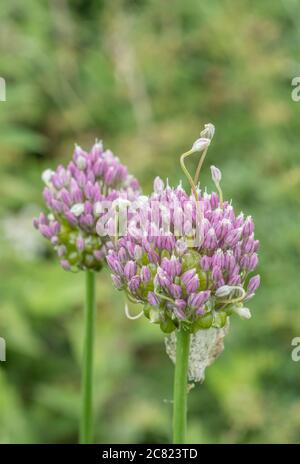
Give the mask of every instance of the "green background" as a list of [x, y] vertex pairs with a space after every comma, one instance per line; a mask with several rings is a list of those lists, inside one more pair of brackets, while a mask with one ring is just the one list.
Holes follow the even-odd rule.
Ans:
[[[129, 1], [11, 0], [0, 8], [0, 75], [6, 79], [7, 101], [0, 104], [0, 334], [7, 341], [7, 363], [0, 363], [0, 443], [59, 443], [76, 442], [80, 402], [79, 391], [84, 285], [84, 274], [73, 275], [63, 271], [47, 244], [31, 226], [32, 218], [43, 206], [41, 172], [69, 160], [75, 141], [88, 149], [97, 137], [116, 153], [140, 181], [145, 193], [151, 192], [153, 177], [159, 175], [176, 185], [182, 176], [178, 157], [197, 138], [204, 123], [213, 122], [217, 130], [202, 173], [202, 183], [212, 189], [209, 166], [213, 163], [222, 169], [224, 196], [233, 199], [235, 208], [253, 216], [256, 224], [256, 236], [261, 242], [259, 273], [262, 278], [261, 288], [249, 305], [253, 315], [250, 321], [233, 320], [224, 352], [215, 364], [207, 370], [205, 384], [194, 387], [189, 396], [189, 443], [209, 443], [300, 442], [300, 364], [291, 360], [291, 339], [300, 335], [299, 272], [300, 185], [299, 140], [300, 104], [291, 99], [291, 79], [299, 74], [300, 7], [297, 1], [251, 1], [143, 0]], [[123, 295], [113, 290], [107, 271], [97, 277], [97, 328], [95, 389], [96, 441], [112, 443], [170, 443], [171, 406], [173, 369], [164, 349], [163, 334], [145, 319], [130, 321], [125, 318]]]

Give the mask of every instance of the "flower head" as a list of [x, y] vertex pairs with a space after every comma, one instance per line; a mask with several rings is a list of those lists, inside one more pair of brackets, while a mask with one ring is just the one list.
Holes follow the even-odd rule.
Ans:
[[[163, 332], [170, 332], [183, 325], [191, 333], [212, 327], [220, 328], [224, 326], [229, 315], [236, 314], [248, 320], [251, 316], [249, 309], [244, 307], [243, 302], [253, 296], [259, 285], [259, 276], [252, 277], [249, 281], [249, 275], [259, 263], [257, 254], [259, 243], [254, 237], [254, 223], [250, 217], [244, 218], [243, 214], [236, 214], [231, 203], [222, 199], [219, 192], [206, 193], [195, 188], [193, 194], [187, 193], [180, 185], [175, 188], [165, 186], [161, 179], [155, 179], [153, 193], [143, 201], [143, 207], [130, 222], [127, 233], [117, 241], [113, 249], [109, 251], [107, 261], [117, 288], [126, 292], [129, 298], [144, 305], [144, 313], [152, 322], [159, 323]], [[220, 182], [221, 172], [213, 166], [212, 172], [213, 180]], [[137, 247], [139, 251], [138, 257], [133, 253]], [[200, 242], [195, 240], [199, 230]], [[194, 194], [195, 190], [197, 194], [197, 202]]]
[[50, 241], [59, 256], [61, 265], [65, 270], [80, 269], [100, 270], [105, 260], [109, 244], [108, 235], [99, 237], [96, 231], [96, 224], [106, 212], [103, 206], [104, 201], [108, 203], [121, 199], [132, 201], [139, 193], [139, 185], [136, 179], [129, 174], [127, 169], [111, 151], [103, 149], [102, 143], [96, 142], [89, 153], [85, 151], [76, 144], [72, 160], [67, 167], [60, 166], [54, 171], [47, 169], [42, 175], [42, 179], [46, 185], [43, 194], [48, 210], [48, 214], [41, 213], [39, 217], [34, 220], [34, 226], [40, 231], [42, 235]]

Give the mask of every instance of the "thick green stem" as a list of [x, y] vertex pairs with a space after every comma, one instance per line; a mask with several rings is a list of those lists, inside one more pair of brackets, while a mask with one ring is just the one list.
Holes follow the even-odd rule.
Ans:
[[95, 297], [95, 273], [91, 271], [86, 271], [86, 295], [85, 318], [85, 328], [83, 353], [82, 374], [82, 404], [80, 426], [80, 444], [88, 444], [92, 443], [93, 429], [93, 417], [92, 413], [93, 405], [92, 396], [93, 386], [93, 355], [95, 315], [96, 310]]
[[174, 392], [173, 415], [173, 444], [184, 444], [186, 439], [187, 409], [187, 397], [188, 375], [188, 360], [189, 356], [190, 334], [181, 328], [177, 333], [176, 350], [176, 359], [174, 383]]

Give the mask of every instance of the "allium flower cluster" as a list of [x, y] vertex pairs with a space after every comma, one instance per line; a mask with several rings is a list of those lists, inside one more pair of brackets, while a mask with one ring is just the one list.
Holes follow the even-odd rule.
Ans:
[[112, 202], [117, 199], [122, 198], [130, 201], [134, 200], [139, 193], [139, 185], [136, 179], [129, 175], [127, 169], [111, 151], [103, 149], [102, 143], [96, 142], [89, 153], [83, 150], [79, 146], [75, 147], [73, 158], [67, 167], [59, 166], [55, 171], [47, 170], [43, 173], [42, 178], [46, 185], [43, 194], [49, 213], [47, 214], [41, 213], [39, 217], [34, 220], [34, 224], [44, 237], [50, 240], [60, 259], [61, 266], [66, 270], [89, 269], [99, 271], [103, 265], [109, 244], [108, 236], [99, 237], [96, 231], [97, 223], [105, 213], [103, 202]]
[[[254, 223], [250, 216], [244, 217], [243, 213], [236, 215], [230, 202], [220, 200], [220, 195], [214, 192], [210, 194], [197, 190], [198, 203], [193, 195], [189, 195], [180, 185], [175, 189], [165, 185], [158, 177], [154, 183], [154, 192], [148, 197], [142, 197], [140, 211], [129, 225], [127, 234], [119, 239], [115, 247], [109, 251], [107, 261], [112, 273], [113, 282], [117, 289], [125, 291], [129, 299], [144, 304], [144, 314], [154, 323], [158, 323], [164, 332], [169, 333], [183, 325], [192, 333], [202, 329], [224, 326], [228, 316], [235, 312], [245, 319], [252, 317], [249, 309], [244, 307], [244, 303], [252, 297], [260, 284], [260, 276], [249, 277], [258, 264], [257, 251], [260, 243], [254, 237]], [[221, 172], [213, 166], [212, 171], [213, 179], [219, 182], [221, 178]], [[200, 227], [201, 243], [191, 242]], [[196, 214], [201, 211], [200, 219]]]

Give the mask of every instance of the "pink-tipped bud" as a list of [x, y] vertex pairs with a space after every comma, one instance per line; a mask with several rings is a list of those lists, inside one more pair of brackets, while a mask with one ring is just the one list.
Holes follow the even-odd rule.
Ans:
[[219, 184], [221, 180], [222, 176], [221, 172], [217, 167], [212, 165], [211, 167], [211, 171], [212, 179], [215, 184]]

